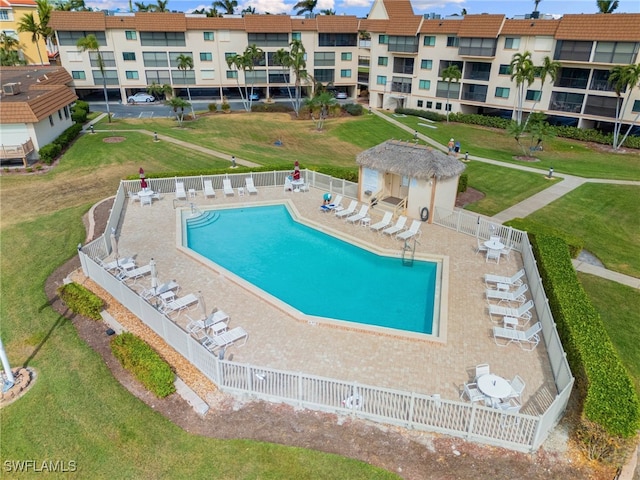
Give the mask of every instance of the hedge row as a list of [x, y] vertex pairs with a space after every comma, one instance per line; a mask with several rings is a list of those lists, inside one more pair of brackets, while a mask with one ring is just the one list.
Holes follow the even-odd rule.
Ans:
[[[554, 126], [552, 128], [555, 135], [559, 137], [567, 138], [606, 145], [612, 145], [613, 141], [613, 134], [606, 134], [594, 129], [586, 129], [570, 126]], [[505, 129], [511, 124], [511, 120], [498, 117], [475, 114], [451, 113], [449, 116], [449, 121], [458, 123], [471, 124], [494, 128]], [[446, 120], [446, 116], [441, 114], [425, 110], [402, 108], [397, 108], [394, 113], [417, 116], [439, 122]], [[640, 136], [628, 136], [623, 145], [623, 146], [636, 149], [640, 149]], [[622, 134], [627, 133], [624, 128]]]
[[69, 283], [58, 288], [58, 294], [60, 298], [73, 312], [95, 320], [101, 320], [100, 314], [104, 307], [104, 303], [100, 298], [84, 287], [76, 283]]
[[530, 238], [538, 234], [557, 237], [562, 239], [567, 245], [569, 249], [571, 258], [576, 258], [583, 249], [584, 247], [584, 243], [582, 239], [571, 235], [544, 224], [527, 219], [519, 218], [515, 218], [507, 222], [504, 224], [519, 230], [528, 232]]
[[124, 332], [114, 338], [111, 342], [111, 348], [114, 355], [120, 362], [124, 368], [130, 371], [148, 390], [152, 392], [160, 398], [163, 398], [175, 392], [175, 388], [174, 384], [175, 376], [168, 363], [163, 360], [150, 346], [141, 339], [129, 332]]
[[292, 106], [288, 103], [260, 103], [251, 105], [251, 111], [255, 112], [285, 113], [292, 112], [293, 110]]
[[537, 233], [532, 239], [532, 243], [549, 303], [569, 362], [578, 382], [579, 391], [584, 388], [584, 397], [583, 414], [585, 418], [602, 426], [613, 437], [630, 438], [637, 434], [640, 424], [640, 402], [628, 373], [621, 362], [600, 318], [578, 280], [570, 258], [567, 246], [562, 239]]
[[82, 130], [82, 124], [76, 123], [67, 129], [51, 143], [44, 146], [38, 152], [41, 161], [49, 165], [53, 162], [62, 151], [65, 148], [72, 143]]

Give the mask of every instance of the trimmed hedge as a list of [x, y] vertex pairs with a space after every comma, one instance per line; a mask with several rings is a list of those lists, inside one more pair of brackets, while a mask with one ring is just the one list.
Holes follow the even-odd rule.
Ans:
[[59, 145], [55, 143], [51, 143], [44, 146], [37, 152], [40, 158], [40, 161], [50, 166], [60, 153], [62, 149]]
[[556, 229], [545, 224], [532, 221], [528, 219], [519, 218], [515, 218], [504, 223], [506, 225], [527, 232], [530, 238], [538, 234], [541, 234], [561, 238], [568, 246], [571, 258], [577, 258], [577, 257], [584, 247], [584, 243], [582, 239], [571, 235]]
[[82, 130], [83, 126], [77, 123], [67, 129], [51, 143], [44, 146], [40, 149], [38, 153], [41, 161], [49, 165], [53, 162], [62, 151], [75, 140]]
[[359, 116], [363, 115], [364, 110], [361, 104], [348, 103], [342, 106], [342, 108], [348, 113], [353, 116]]
[[[586, 129], [570, 126], [552, 126], [553, 134], [559, 137], [568, 138], [588, 142], [592, 142], [607, 145], [612, 145], [613, 141], [613, 134], [606, 134], [594, 129]], [[506, 129], [511, 124], [512, 120], [493, 116], [486, 116], [478, 114], [450, 113], [449, 117], [449, 121], [458, 123], [471, 124], [493, 128]], [[446, 116], [431, 111], [416, 109], [400, 108], [396, 108], [394, 113], [417, 116], [439, 122], [446, 120]], [[636, 149], [640, 149], [640, 136], [628, 136], [623, 145], [623, 146]], [[626, 132], [626, 128], [623, 128], [623, 136]]]
[[113, 339], [110, 344], [113, 354], [120, 362], [123, 367], [128, 370], [150, 391], [160, 398], [163, 398], [175, 392], [174, 379], [175, 381], [175, 375], [168, 363], [162, 359], [158, 353], [154, 350], [143, 340], [129, 332], [124, 332]]
[[598, 313], [593, 306], [578, 280], [569, 255], [569, 251], [566, 244], [562, 239], [542, 234], [536, 234], [532, 239], [532, 244], [552, 312], [569, 362], [578, 382], [579, 391], [585, 392], [582, 414], [586, 419], [602, 426], [610, 436], [628, 439], [636, 435], [640, 425], [640, 401], [627, 371], [621, 362]]
[[104, 301], [100, 298], [84, 287], [76, 283], [69, 283], [58, 288], [58, 294], [60, 298], [73, 312], [95, 320], [101, 320], [100, 314], [104, 307]]
[[464, 173], [460, 175], [457, 192], [459, 193], [466, 192], [468, 188], [468, 174]]
[[289, 103], [260, 103], [258, 104], [254, 104], [250, 107], [252, 112], [259, 112], [282, 113], [286, 113], [294, 111], [292, 107]]

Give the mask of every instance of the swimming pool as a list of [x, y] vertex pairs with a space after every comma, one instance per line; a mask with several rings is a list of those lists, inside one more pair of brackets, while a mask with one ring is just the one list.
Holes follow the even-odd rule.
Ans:
[[186, 243], [189, 248], [305, 314], [309, 315], [427, 334], [433, 334], [434, 306], [436, 302], [437, 263], [433, 262], [415, 261], [411, 267], [403, 266], [401, 258], [381, 256], [295, 221], [284, 204], [215, 210], [211, 221], [198, 225], [186, 225]]

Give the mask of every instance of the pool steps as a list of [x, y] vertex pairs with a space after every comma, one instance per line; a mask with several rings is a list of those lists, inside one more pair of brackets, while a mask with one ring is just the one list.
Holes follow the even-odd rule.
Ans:
[[201, 214], [196, 217], [186, 219], [187, 224], [192, 228], [199, 228], [215, 223], [219, 219], [220, 215], [218, 212], [210, 211]]

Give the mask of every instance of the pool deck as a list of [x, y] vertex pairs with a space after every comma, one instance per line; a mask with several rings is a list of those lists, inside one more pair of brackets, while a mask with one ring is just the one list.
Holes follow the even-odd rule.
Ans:
[[[557, 393], [543, 341], [533, 352], [522, 351], [515, 343], [502, 348], [495, 344], [491, 333], [492, 323], [488, 314], [483, 277], [485, 273], [511, 275], [523, 267], [519, 254], [513, 251], [510, 262], [504, 259], [498, 264], [486, 262], [483, 254], [475, 254], [476, 239], [432, 224], [423, 224], [416, 253], [420, 255], [446, 257], [448, 282], [442, 286], [442, 294], [448, 304], [446, 323], [446, 343], [352, 330], [304, 322], [268, 297], [263, 298], [257, 289], [240, 287], [230, 275], [222, 274], [177, 248], [178, 211], [173, 208], [173, 194], [168, 194], [151, 206], [127, 203], [119, 229], [119, 250], [121, 256], [136, 255], [137, 265], [144, 265], [153, 257], [157, 264], [159, 281], [175, 280], [182, 286], [178, 296], [202, 291], [208, 310], [215, 306], [231, 315], [230, 327], [242, 326], [250, 335], [245, 346], [229, 348], [226, 357], [233, 352], [233, 361], [322, 376], [424, 394], [438, 393], [445, 399], [458, 399], [462, 383], [469, 381], [476, 364], [489, 363], [492, 372], [510, 380], [518, 373], [527, 384], [522, 399], [524, 413], [539, 414], [550, 404]], [[258, 187], [259, 194], [227, 197], [217, 190], [215, 198], [206, 199], [201, 191], [192, 201], [202, 210], [212, 206], [238, 206], [289, 199], [306, 222], [374, 247], [400, 253], [401, 241], [346, 222], [320, 210], [323, 191], [312, 189], [305, 193], [283, 192], [282, 187]], [[331, 279], [320, 279], [309, 271], [309, 282], [317, 282], [317, 290], [329, 303], [334, 298], [348, 296], [350, 291], [334, 291]], [[366, 278], [352, 288], [371, 290], [371, 302], [376, 302], [376, 289], [384, 288], [385, 278]], [[371, 211], [372, 224], [382, 217], [382, 209]], [[304, 259], [298, 259], [290, 268], [304, 268]], [[186, 311], [176, 321], [184, 326], [188, 321]], [[149, 286], [149, 278], [138, 281], [138, 289]], [[190, 312], [197, 317], [200, 311], [197, 306]], [[384, 315], [384, 304], [379, 309]]]

